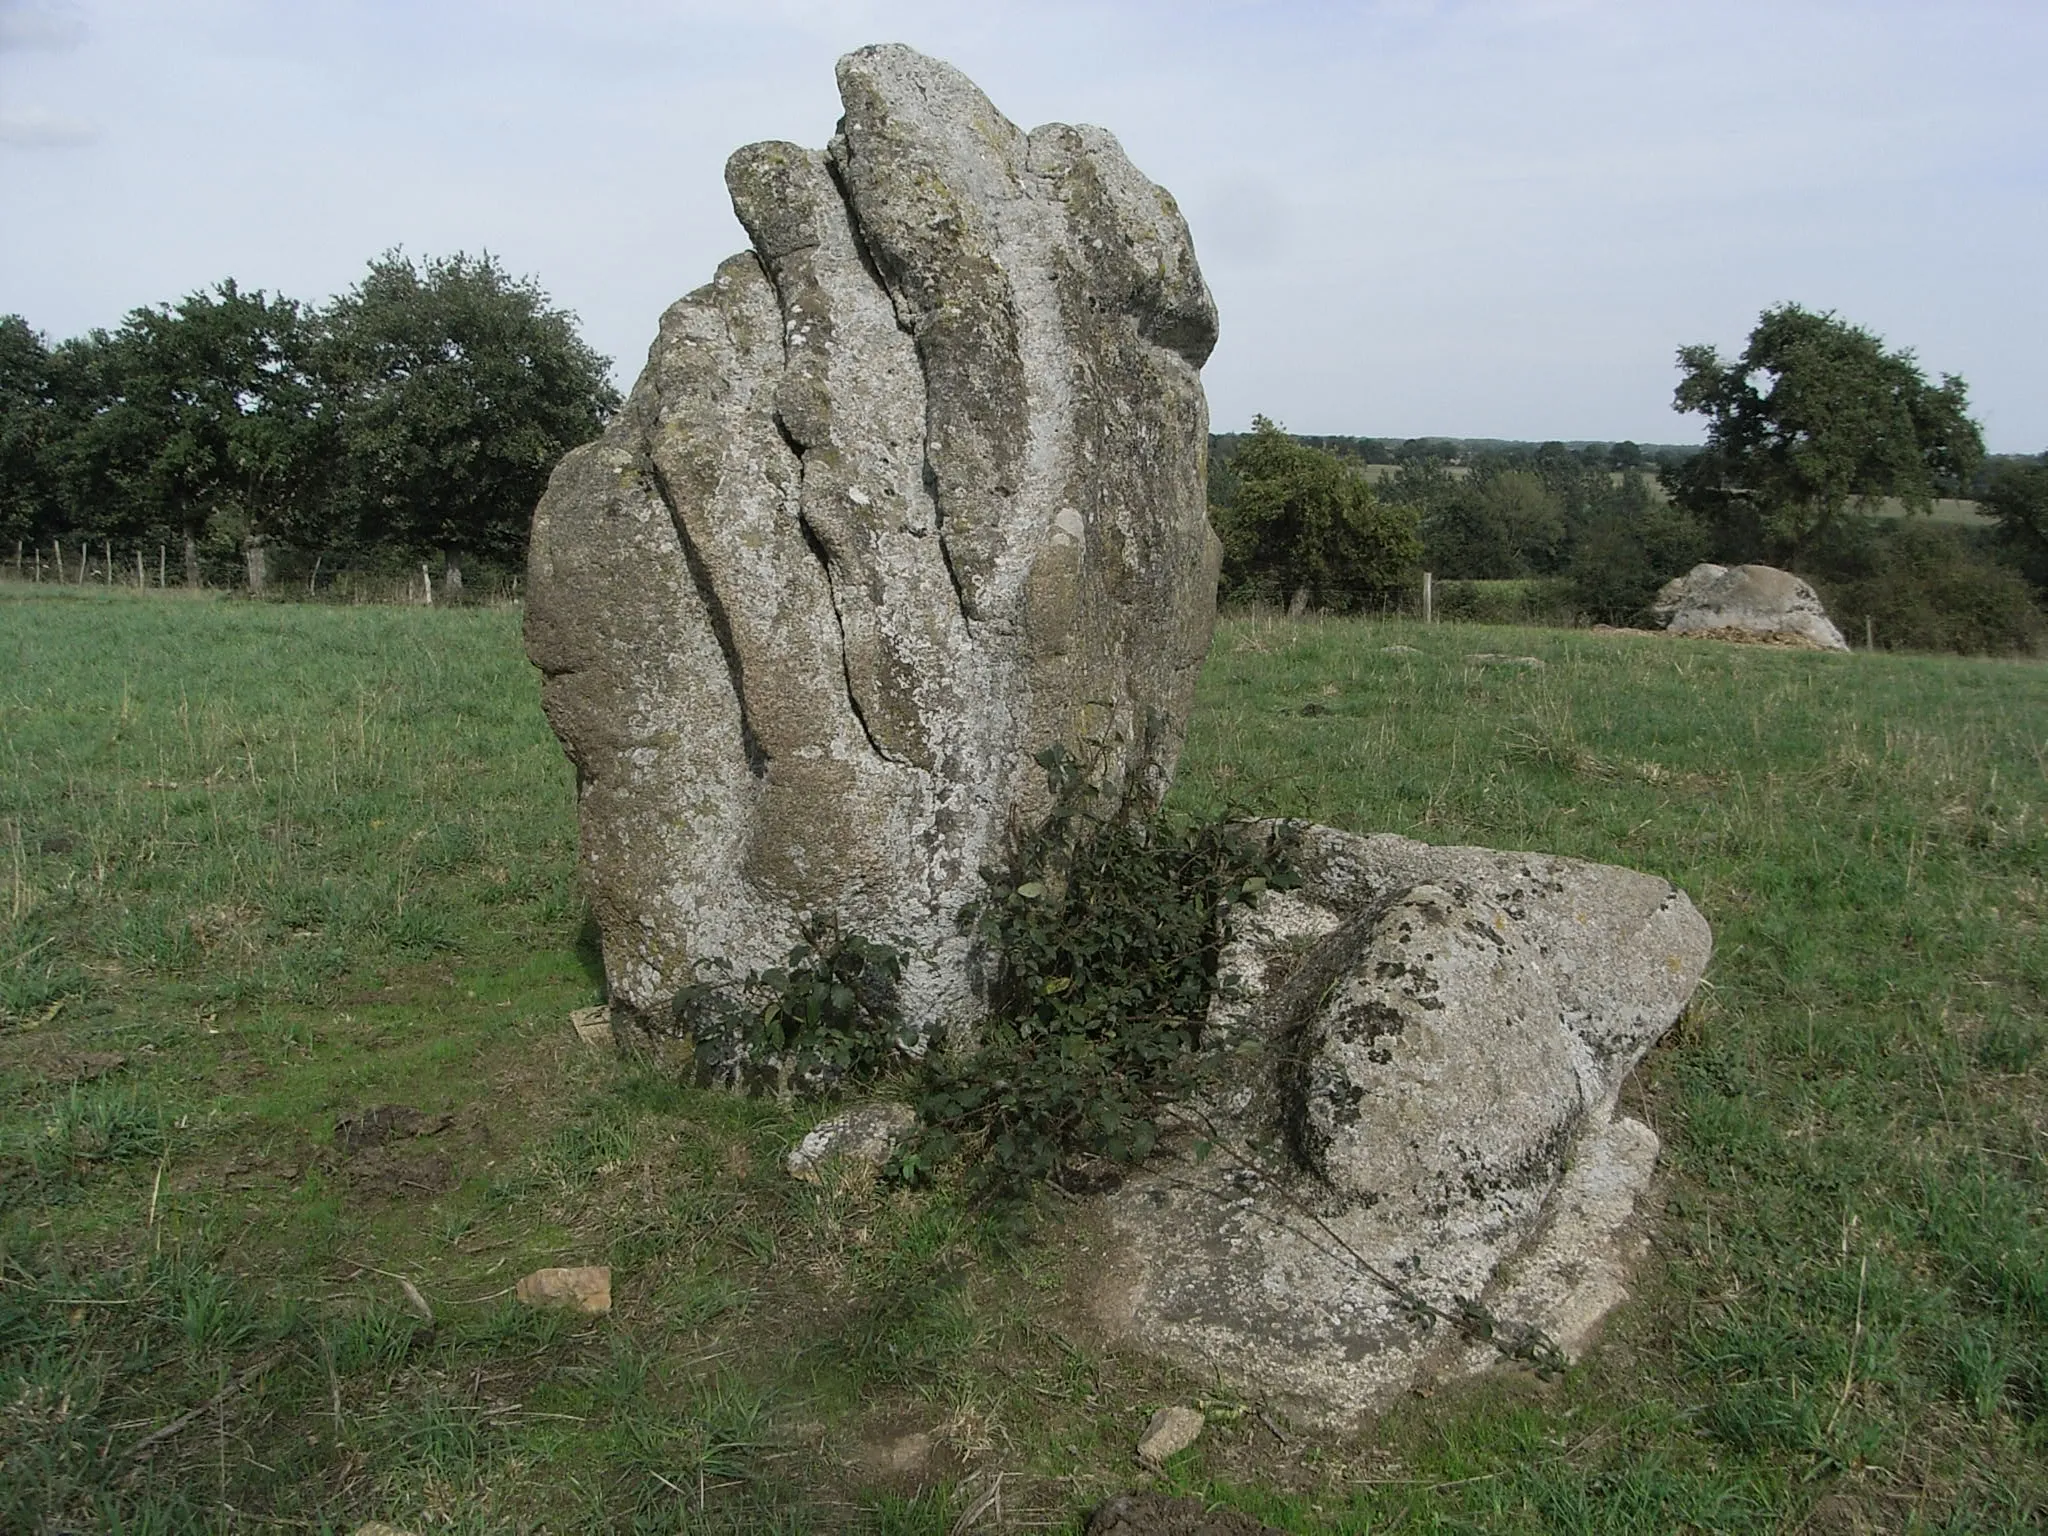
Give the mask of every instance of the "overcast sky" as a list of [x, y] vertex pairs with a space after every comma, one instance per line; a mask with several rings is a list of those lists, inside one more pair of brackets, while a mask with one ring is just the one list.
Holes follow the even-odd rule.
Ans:
[[1222, 340], [1206, 374], [1216, 427], [1241, 428], [1259, 411], [1300, 432], [1689, 441], [1699, 430], [1670, 409], [1676, 347], [1701, 340], [1737, 350], [1762, 308], [1785, 299], [1833, 311], [1915, 351], [1928, 372], [1964, 375], [1993, 451], [2048, 450], [2048, 0], [1429, 0], [1011, 4], [991, 0], [0, 0], [0, 312], [17, 311], [55, 340], [226, 278], [317, 302], [349, 286], [377, 252], [489, 252], [543, 284], [631, 383], [663, 309], [745, 241], [723, 193], [722, 162], [738, 144], [775, 137], [822, 147], [838, 114], [833, 59], [864, 42], [903, 41], [962, 67], [1015, 122], [1092, 121], [1116, 132], [1137, 165], [1180, 199], [1222, 314]]

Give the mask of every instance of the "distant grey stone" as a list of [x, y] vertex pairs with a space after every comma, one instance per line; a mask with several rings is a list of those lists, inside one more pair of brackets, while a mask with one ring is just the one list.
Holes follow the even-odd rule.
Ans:
[[1664, 584], [1650, 609], [1670, 634], [1703, 636], [1808, 649], [1848, 651], [1849, 647], [1809, 584], [1784, 570], [1754, 563], [1730, 568], [1703, 562], [1684, 576]]
[[1639, 1244], [1631, 1217], [1654, 1164], [1656, 1136], [1615, 1109], [1622, 1081], [1686, 1005], [1711, 953], [1709, 929], [1684, 895], [1655, 877], [1575, 860], [1348, 834], [1324, 827], [1263, 823], [1291, 831], [1304, 884], [1247, 912], [1222, 957], [1222, 985], [1207, 1036], [1233, 1062], [1223, 1087], [1187, 1113], [1168, 1166], [1133, 1176], [1109, 1201], [1121, 1251], [1103, 1266], [1097, 1307], [1114, 1332], [1140, 1346], [1262, 1390], [1321, 1422], [1347, 1423], [1415, 1385], [1501, 1364], [1503, 1353], [1443, 1319], [1490, 1317], [1503, 1345], [1579, 1353], [1619, 1299]]
[[917, 1126], [917, 1112], [906, 1104], [885, 1101], [856, 1106], [829, 1117], [807, 1133], [785, 1158], [785, 1168], [792, 1176], [815, 1182], [830, 1163], [852, 1163], [880, 1169]]
[[727, 164], [727, 187], [754, 247], [668, 311], [633, 394], [604, 436], [560, 464], [533, 521], [526, 635], [549, 719], [578, 768], [581, 861], [622, 1023], [653, 1020], [704, 959], [744, 972], [780, 962], [812, 912], [911, 952], [903, 1003], [931, 1031], [971, 1017], [978, 970], [956, 919], [1012, 823], [1045, 805], [1038, 751], [1056, 744], [1098, 762], [1107, 803], [1154, 804], [1169, 784], [1213, 622], [1218, 546], [1206, 520], [1207, 409], [1198, 374], [1216, 339], [1216, 314], [1178, 209], [1101, 129], [1054, 124], [1023, 133], [955, 69], [897, 45], [840, 60], [841, 129], [824, 153], [777, 142], [741, 148]]

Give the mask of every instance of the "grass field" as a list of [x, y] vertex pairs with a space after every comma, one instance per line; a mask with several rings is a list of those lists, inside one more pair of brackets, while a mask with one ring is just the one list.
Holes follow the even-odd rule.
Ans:
[[[1443, 841], [1537, 848], [1640, 866], [1683, 885], [1716, 927], [1709, 987], [1633, 1088], [1665, 1145], [1654, 1256], [1598, 1352], [1560, 1383], [1515, 1376], [1405, 1404], [1358, 1439], [1277, 1438], [1221, 1383], [1183, 1378], [1091, 1339], [1065, 1300], [1074, 1212], [1018, 1242], [949, 1196], [793, 1184], [779, 1155], [820, 1111], [700, 1094], [581, 1046], [565, 1014], [598, 998], [598, 967], [573, 878], [572, 777], [544, 726], [511, 609], [336, 608], [0, 589], [0, 1531], [344, 1530], [375, 1517], [418, 1531], [948, 1531], [978, 1503], [973, 1529], [1074, 1529], [1092, 1502], [1135, 1479], [1130, 1447], [1159, 1403], [1204, 1401], [1213, 1426], [1162, 1478], [1299, 1531], [2038, 1530], [2048, 1502], [2048, 666], [1884, 655], [1826, 656], [1564, 631], [1244, 619], [1218, 634], [1177, 795], [1192, 809], [1234, 804]], [[612, 1264], [616, 1310], [594, 1322], [519, 1310], [504, 1292], [541, 1263]]]

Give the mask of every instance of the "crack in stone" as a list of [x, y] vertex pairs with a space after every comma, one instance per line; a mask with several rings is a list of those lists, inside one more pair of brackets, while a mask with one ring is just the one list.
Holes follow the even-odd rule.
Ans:
[[911, 352], [918, 366], [925, 417], [917, 445], [922, 459], [920, 481], [933, 507], [933, 533], [937, 535], [941, 560], [963, 624], [972, 639], [978, 627], [945, 533], [948, 512], [940, 490], [938, 474], [930, 456], [930, 417], [933, 395], [931, 369], [914, 326], [905, 317], [896, 287], [887, 280], [875, 255], [846, 180], [842, 162], [853, 159], [854, 150], [842, 131], [836, 134], [824, 157], [827, 175], [842, 206], [855, 250], [864, 272], [886, 298], [898, 332], [911, 342]]
[[666, 509], [694, 587], [705, 608], [710, 627], [723, 656], [740, 721], [743, 752], [750, 771], [758, 778], [766, 778], [772, 759], [762, 743], [751, 719], [743, 662], [725, 606], [701, 551], [697, 548], [678, 509], [677, 498], [657, 463], [649, 457], [642, 459], [641, 472], [656, 491]]

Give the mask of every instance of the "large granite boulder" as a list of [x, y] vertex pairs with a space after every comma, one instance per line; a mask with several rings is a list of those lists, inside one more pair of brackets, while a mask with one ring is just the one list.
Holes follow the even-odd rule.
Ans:
[[1033, 754], [1060, 743], [1098, 769], [1108, 802], [1153, 803], [1169, 784], [1213, 622], [1218, 546], [1205, 518], [1207, 411], [1198, 371], [1216, 340], [1216, 314], [1179, 211], [1101, 129], [1054, 124], [1023, 133], [956, 70], [897, 45], [848, 54], [837, 69], [845, 116], [825, 152], [775, 142], [739, 149], [727, 166], [728, 191], [753, 246], [667, 312], [639, 383], [603, 438], [564, 459], [533, 521], [526, 634], [548, 717], [578, 769], [582, 862], [614, 1003], [652, 1019], [705, 958], [744, 970], [780, 961], [811, 913], [909, 950], [906, 1009], [928, 1031], [971, 1014], [976, 965], [956, 920], [1014, 820], [1035, 815], [1046, 789]]
[[1512, 1357], [1549, 1365], [1582, 1351], [1624, 1288], [1639, 1242], [1632, 1215], [1653, 1171], [1657, 1136], [1616, 1108], [1623, 1080], [1685, 1008], [1712, 950], [1709, 928], [1682, 892], [1650, 875], [1574, 860], [1292, 826], [1303, 885], [1245, 912], [1224, 954], [1206, 1039], [1232, 1062], [1221, 1089], [1185, 1111], [1166, 1160], [1129, 1180], [1108, 1202], [1112, 1252], [1102, 1257], [1095, 1303], [1113, 1335], [1257, 1390], [1315, 1421], [1345, 1424], [1416, 1385], [1493, 1367]]
[[1669, 633], [1818, 650], [1848, 651], [1849, 647], [1808, 582], [1782, 570], [1757, 563], [1731, 567], [1702, 562], [1685, 575], [1666, 583], [1652, 603], [1651, 612]]

